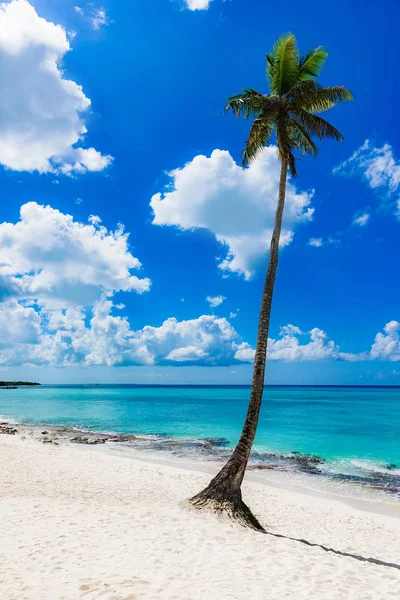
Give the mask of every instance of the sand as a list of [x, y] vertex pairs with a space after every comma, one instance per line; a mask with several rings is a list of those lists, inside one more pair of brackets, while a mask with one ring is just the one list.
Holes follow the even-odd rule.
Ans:
[[[400, 595], [400, 567], [374, 564], [287, 539], [253, 532], [226, 520], [188, 507], [185, 500], [208, 483], [209, 475], [186, 468], [111, 454], [99, 449], [47, 444], [17, 435], [0, 435], [0, 599], [70, 600], [197, 599], [322, 599], [398, 599]], [[245, 499], [269, 532], [307, 540], [346, 553], [378, 559], [387, 563], [400, 563], [400, 506], [400, 502], [375, 511], [373, 502], [358, 506], [334, 497], [311, 495], [305, 490], [262, 484], [249, 476], [243, 488]]]

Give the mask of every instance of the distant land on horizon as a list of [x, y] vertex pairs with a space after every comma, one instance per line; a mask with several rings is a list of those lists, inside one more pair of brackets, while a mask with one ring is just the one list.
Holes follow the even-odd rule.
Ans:
[[41, 384], [37, 382], [14, 381], [13, 381], [0, 381], [0, 387], [20, 386], [40, 386]]

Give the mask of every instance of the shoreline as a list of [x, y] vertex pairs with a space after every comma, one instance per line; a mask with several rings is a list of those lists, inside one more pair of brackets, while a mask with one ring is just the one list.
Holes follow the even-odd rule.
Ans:
[[[205, 474], [211, 477], [216, 474], [225, 460], [211, 455], [190, 455], [174, 454], [169, 447], [161, 449], [142, 447], [140, 443], [144, 444], [161, 441], [162, 446], [164, 439], [154, 434], [140, 435], [109, 432], [52, 424], [36, 424], [18, 423], [12, 420], [4, 421], [0, 417], [0, 435], [8, 432], [3, 430], [11, 429], [10, 434], [34, 440], [44, 444], [87, 450], [91, 449], [110, 455], [156, 465], [182, 469], [187, 471]], [[282, 490], [302, 493], [321, 499], [327, 498], [342, 502], [358, 510], [400, 518], [400, 502], [397, 495], [390, 494], [357, 481], [333, 480], [321, 472], [312, 470], [318, 468], [318, 462], [314, 464], [314, 456], [300, 455], [300, 459], [311, 458], [310, 466], [306, 461], [306, 470], [296, 472], [277, 467], [249, 465], [246, 471], [246, 480], [252, 482]], [[207, 451], [212, 450], [214, 441], [218, 450], [220, 440], [205, 439], [195, 441]], [[180, 447], [181, 440], [175, 440], [173, 444]]]
[[[226, 599], [278, 600], [294, 597], [301, 600], [359, 598], [365, 600], [396, 599], [400, 583], [400, 516], [364, 510], [338, 498], [311, 494], [299, 487], [293, 488], [258, 480], [260, 476], [254, 473], [246, 475], [243, 490], [244, 498], [267, 529], [267, 536], [248, 530], [225, 518], [189, 507], [187, 499], [207, 484], [210, 476], [180, 461], [152, 461], [136, 452], [104, 450], [105, 444], [93, 445], [43, 443], [26, 431], [24, 435], [0, 435], [0, 508], [3, 519], [0, 535], [0, 558], [2, 565], [0, 596], [11, 600], [125, 600], [162, 598], [170, 600], [184, 598], [197, 600]], [[214, 466], [206, 464], [207, 471]]]

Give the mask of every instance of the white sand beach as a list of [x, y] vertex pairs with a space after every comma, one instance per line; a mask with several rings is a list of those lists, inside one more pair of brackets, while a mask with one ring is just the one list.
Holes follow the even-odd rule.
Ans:
[[0, 598], [6, 600], [70, 600], [199, 599], [355, 599], [370, 600], [400, 598], [400, 568], [373, 563], [323, 550], [320, 544], [341, 552], [391, 563], [400, 563], [400, 504], [391, 503], [388, 512], [382, 504], [378, 510], [359, 510], [355, 504], [338, 499], [261, 484], [246, 478], [244, 497], [270, 533], [305, 539], [318, 546], [310, 547], [298, 541], [257, 533], [217, 517], [188, 507], [186, 500], [208, 482], [209, 475], [174, 466], [111, 454], [93, 449], [49, 444], [16, 435], [1, 435], [0, 440], [0, 505], [1, 519], [0, 542]]

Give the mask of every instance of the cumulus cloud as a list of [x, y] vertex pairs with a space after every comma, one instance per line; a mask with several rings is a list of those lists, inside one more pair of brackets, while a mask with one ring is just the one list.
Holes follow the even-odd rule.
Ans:
[[[101, 300], [94, 305], [90, 321], [86, 325], [86, 313], [81, 309], [72, 309], [53, 311], [50, 316], [42, 310], [40, 314], [29, 308], [33, 327], [37, 327], [38, 318], [43, 329], [38, 340], [17, 340], [9, 347], [0, 347], [0, 364], [18, 364], [28, 362], [32, 364], [45, 364], [55, 366], [68, 366], [79, 364], [83, 366], [102, 365], [114, 366], [139, 365], [182, 365], [223, 366], [249, 361], [251, 358], [235, 356], [242, 343], [238, 334], [226, 319], [210, 315], [204, 315], [196, 319], [181, 321], [171, 317], [158, 327], [147, 326], [140, 330], [134, 331], [125, 317], [115, 316], [111, 313], [115, 307], [110, 300]], [[4, 322], [11, 317], [11, 305], [2, 305], [2, 313]], [[3, 325], [0, 319], [0, 332]]]
[[90, 107], [91, 101], [85, 95], [80, 85], [65, 78], [61, 66], [64, 55], [71, 50], [65, 29], [40, 17], [33, 6], [26, 0], [14, 0], [0, 4], [0, 77], [2, 84], [2, 95], [0, 117], [0, 165], [16, 171], [37, 171], [41, 173], [64, 173], [69, 175], [91, 171], [102, 171], [112, 162], [111, 155], [103, 155], [94, 148], [76, 147], [82, 143], [87, 130], [82, 115]]
[[400, 185], [400, 162], [395, 158], [392, 146], [386, 143], [381, 147], [376, 147], [370, 140], [366, 140], [362, 146], [356, 150], [350, 158], [342, 163], [334, 169], [334, 173], [351, 176], [361, 176], [368, 184], [373, 189], [382, 191], [386, 196], [390, 196], [397, 191]]
[[114, 313], [125, 308], [123, 303], [113, 304], [112, 297], [115, 292], [143, 292], [149, 290], [150, 280], [132, 275], [131, 271], [140, 269], [142, 263], [129, 251], [128, 236], [121, 225], [114, 231], [107, 230], [97, 215], [90, 215], [87, 223], [78, 222], [71, 216], [51, 207], [29, 202], [21, 207], [19, 220], [15, 223], [0, 223], [0, 365], [28, 364], [57, 366], [82, 365], [135, 365], [172, 364], [228, 365], [243, 361], [234, 357], [243, 340], [226, 319], [207, 314], [184, 322], [171, 317], [157, 327], [147, 326], [140, 330], [133, 330], [127, 318]]
[[[180, 321], [172, 317], [166, 320], [159, 326], [147, 326], [139, 330], [133, 330], [127, 318], [112, 314], [118, 307], [109, 300], [103, 298], [95, 303], [91, 310], [85, 310], [81, 307], [54, 310], [34, 309], [12, 299], [0, 303], [0, 366], [27, 364], [66, 367], [75, 365], [86, 366], [172, 365], [225, 366], [253, 362], [254, 350], [237, 332], [225, 318], [219, 318], [214, 315], [203, 315], [194, 319]], [[268, 360], [292, 362], [302, 361], [373, 360], [400, 361], [399, 322], [394, 321], [386, 325], [383, 333], [378, 334], [370, 352], [351, 354], [341, 352], [338, 346], [318, 327], [304, 334], [297, 326], [289, 325], [281, 328], [280, 338], [269, 340]]]
[[313, 237], [315, 238], [310, 238], [308, 244], [313, 247], [320, 247], [323, 245], [323, 241], [322, 238], [317, 238]]
[[0, 305], [0, 348], [9, 347], [15, 344], [35, 344], [39, 342], [40, 326], [40, 319], [38, 314], [33, 308], [24, 306], [13, 299], [1, 304]]
[[[120, 225], [116, 231], [107, 230], [97, 215], [91, 215], [86, 223], [76, 222], [73, 217], [51, 207], [31, 202], [21, 206], [20, 218], [16, 223], [0, 223], [0, 366], [23, 364], [61, 366], [79, 365], [183, 365], [226, 366], [238, 363], [252, 363], [255, 351], [239, 334], [227, 319], [211, 315], [180, 321], [173, 317], [167, 319], [159, 326], [148, 325], [138, 330], [133, 329], [126, 316], [114, 314], [126, 307], [121, 303], [113, 304], [112, 297], [115, 292], [144, 292], [150, 288], [150, 280], [132, 275], [131, 270], [140, 268], [140, 261], [129, 252], [128, 236]], [[298, 326], [291, 324], [282, 327], [278, 339], [269, 339], [269, 359], [287, 361], [333, 360], [400, 360], [399, 322], [393, 321], [385, 326], [383, 333], [378, 333], [370, 351], [360, 354], [346, 354], [318, 327], [304, 334]], [[221, 301], [222, 296], [209, 297], [214, 304]]]
[[[268, 147], [258, 159], [248, 168], [243, 168], [236, 163], [227, 151], [214, 150], [209, 158], [200, 154], [184, 166], [168, 173], [171, 181], [164, 191], [153, 196], [150, 203], [154, 215], [153, 224], [175, 226], [183, 230], [208, 229], [226, 249], [226, 257], [220, 262], [219, 267], [224, 273], [239, 273], [249, 280], [267, 254], [272, 233], [278, 193], [280, 165], [275, 147]], [[287, 198], [281, 240], [282, 247], [291, 243], [296, 225], [312, 220], [313, 210], [310, 205], [313, 192], [299, 192], [292, 182], [287, 183]]]
[[352, 224], [357, 226], [364, 227], [368, 222], [370, 218], [370, 214], [366, 212], [363, 213], [359, 215], [355, 215], [352, 220]]
[[206, 301], [209, 303], [211, 308], [217, 307], [223, 303], [226, 298], [224, 296], [220, 295], [219, 296], [211, 297], [213, 296], [208, 296], [206, 297]]
[[[319, 328], [314, 328], [306, 334], [301, 331], [297, 326], [289, 325], [281, 328], [279, 340], [269, 339], [268, 356], [269, 360], [281, 360], [291, 362], [295, 361], [340, 360], [353, 362], [374, 360], [385, 361], [400, 361], [400, 322], [394, 320], [386, 324], [383, 331], [378, 333], [370, 350], [358, 353], [348, 353], [342, 352], [337, 344], [328, 338], [327, 334]], [[300, 342], [301, 337], [308, 337], [305, 343]]]
[[187, 8], [192, 11], [201, 10], [207, 10], [212, 0], [184, 0]]
[[[338, 346], [331, 340], [329, 340], [327, 334], [319, 328], [314, 328], [305, 335], [297, 326], [289, 325], [282, 328], [280, 332], [282, 338], [276, 339], [270, 339], [269, 344], [268, 355], [271, 360], [281, 360], [289, 362], [298, 361], [334, 360], [343, 359], [345, 355], [341, 353]], [[302, 345], [299, 340], [299, 336], [306, 336], [310, 339]]]
[[379, 332], [376, 336], [370, 352], [370, 357], [374, 359], [392, 361], [400, 361], [400, 321], [391, 320], [384, 328], [384, 333]]
[[132, 269], [140, 269], [141, 265], [140, 261], [130, 253], [128, 246], [128, 236], [121, 225], [114, 231], [108, 231], [101, 223], [99, 217], [91, 216], [89, 225], [75, 221], [73, 217], [49, 206], [42, 206], [32, 201], [21, 206], [20, 219], [16, 224], [4, 222], [0, 226], [0, 299], [5, 285], [17, 295], [34, 300], [41, 304], [48, 306], [65, 308], [69, 306], [93, 304], [100, 294], [107, 295], [119, 291], [135, 291], [139, 293], [147, 291], [150, 286], [150, 280], [146, 278], [141, 279], [131, 273]]

